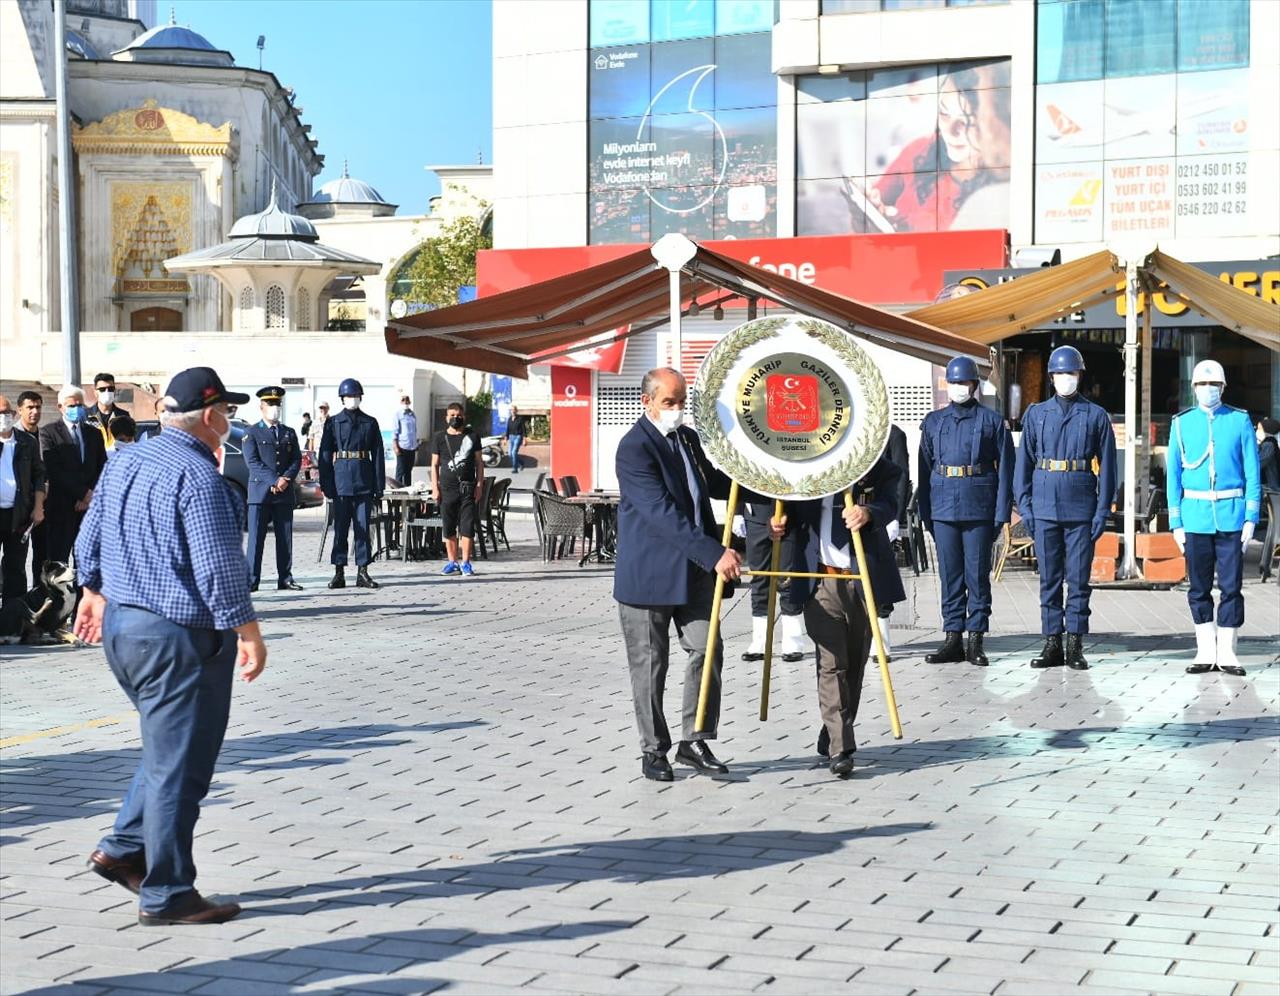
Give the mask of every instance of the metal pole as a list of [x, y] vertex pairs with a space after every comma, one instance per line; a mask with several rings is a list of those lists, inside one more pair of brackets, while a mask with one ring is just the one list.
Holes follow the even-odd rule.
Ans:
[[[1137, 381], [1138, 339], [1138, 278], [1136, 261], [1126, 261], [1126, 306], [1124, 360], [1125, 374], [1125, 402], [1124, 499], [1124, 556], [1121, 574], [1125, 579], [1137, 576], [1135, 550], [1136, 537], [1137, 451]], [[1147, 301], [1147, 308], [1153, 304]]]
[[[770, 564], [767, 606], [766, 643], [763, 662], [761, 695], [759, 715], [761, 721], [767, 721], [771, 678], [772, 650], [775, 627], [775, 611], [777, 607], [778, 582], [781, 553], [781, 539], [773, 539]], [[773, 519], [780, 521], [784, 514], [784, 504], [782, 500], [775, 500]]]
[[79, 388], [81, 383], [78, 300], [78, 278], [75, 230], [75, 181], [70, 132], [70, 111], [67, 93], [67, 62], [65, 28], [65, 0], [54, 0], [55, 34], [55, 95], [57, 115], [59, 257], [60, 314], [64, 349], [64, 385]]
[[672, 361], [671, 366], [677, 370], [681, 370], [682, 352], [681, 305], [680, 279], [682, 270], [673, 268], [669, 273], [670, 299], [670, 336]]
[[1140, 416], [1138, 420], [1141, 446], [1137, 477], [1140, 484], [1139, 494], [1143, 496], [1143, 512], [1146, 508], [1146, 496], [1151, 480], [1152, 449], [1154, 441], [1152, 397], [1153, 333], [1152, 327], [1154, 306], [1150, 299], [1144, 312], [1141, 340]]

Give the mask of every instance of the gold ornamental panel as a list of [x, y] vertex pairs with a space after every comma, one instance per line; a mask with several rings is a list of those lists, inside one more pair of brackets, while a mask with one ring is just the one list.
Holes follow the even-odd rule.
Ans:
[[159, 106], [155, 99], [146, 99], [141, 107], [121, 110], [82, 127], [73, 122], [72, 143], [77, 154], [96, 153], [197, 155], [236, 155], [236, 134], [230, 122], [217, 126], [203, 122], [178, 110]]

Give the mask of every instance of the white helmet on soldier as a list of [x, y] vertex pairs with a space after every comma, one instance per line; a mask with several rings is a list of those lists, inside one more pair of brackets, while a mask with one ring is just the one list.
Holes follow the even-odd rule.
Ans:
[[1217, 383], [1225, 385], [1226, 381], [1224, 369], [1219, 362], [1211, 359], [1201, 360], [1195, 367], [1192, 376], [1192, 384], [1211, 383]]

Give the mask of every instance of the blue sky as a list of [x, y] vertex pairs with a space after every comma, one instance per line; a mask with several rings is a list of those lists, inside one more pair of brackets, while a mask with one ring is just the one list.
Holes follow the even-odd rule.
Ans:
[[491, 5], [489, 0], [229, 0], [160, 0], [156, 16], [167, 23], [172, 6], [177, 19], [232, 54], [239, 65], [258, 68], [257, 37], [266, 35], [262, 67], [275, 73], [284, 86], [292, 86], [327, 164], [315, 184], [340, 176], [344, 158], [349, 160], [350, 174], [374, 185], [387, 200], [400, 205], [400, 214], [425, 213], [428, 197], [440, 190], [435, 175], [423, 169], [428, 164], [474, 163], [479, 152], [492, 163], [491, 96]]

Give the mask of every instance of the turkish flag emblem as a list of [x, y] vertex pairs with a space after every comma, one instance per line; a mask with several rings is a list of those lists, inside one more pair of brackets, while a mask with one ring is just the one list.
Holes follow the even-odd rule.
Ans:
[[811, 432], [819, 428], [820, 420], [818, 380], [815, 376], [787, 374], [777, 374], [768, 376], [766, 383], [767, 399], [767, 425], [770, 430], [791, 433]]

